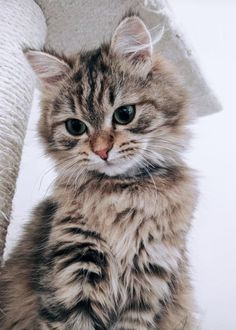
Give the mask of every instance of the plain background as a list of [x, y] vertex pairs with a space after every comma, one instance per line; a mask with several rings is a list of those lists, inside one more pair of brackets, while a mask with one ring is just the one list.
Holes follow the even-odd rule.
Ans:
[[[186, 156], [189, 164], [198, 171], [200, 196], [198, 207], [195, 213], [193, 227], [189, 239], [189, 251], [192, 268], [192, 275], [197, 303], [199, 307], [203, 330], [236, 330], [236, 202], [236, 131], [235, 127], [236, 117], [236, 18], [236, 0], [169, 0], [177, 20], [191, 45], [195, 51], [201, 67], [213, 89], [223, 104], [223, 112], [199, 119], [191, 128], [194, 134], [191, 150]], [[14, 201], [13, 216], [8, 237], [7, 252], [14, 246], [21, 232], [22, 224], [28, 220], [30, 212], [35, 204], [49, 193], [54, 177], [52, 162], [44, 157], [43, 151], [38, 142], [36, 131], [36, 124], [39, 114], [39, 108], [38, 104], [39, 96], [36, 92], [26, 138], [17, 189]]]

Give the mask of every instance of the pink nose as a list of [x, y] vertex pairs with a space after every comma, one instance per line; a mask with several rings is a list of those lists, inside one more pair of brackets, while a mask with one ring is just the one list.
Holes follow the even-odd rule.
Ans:
[[95, 152], [101, 159], [105, 160], [109, 159], [108, 158], [109, 149], [105, 149], [96, 151]]

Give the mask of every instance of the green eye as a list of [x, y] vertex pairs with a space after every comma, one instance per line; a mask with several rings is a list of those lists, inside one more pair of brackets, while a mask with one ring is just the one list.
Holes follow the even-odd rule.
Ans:
[[135, 115], [135, 106], [133, 105], [124, 105], [126, 106], [122, 106], [115, 110], [115, 111], [113, 115], [113, 122], [114, 122], [120, 125], [125, 125], [129, 123], [134, 119]]
[[68, 119], [65, 123], [66, 128], [68, 132], [72, 135], [76, 136], [81, 135], [85, 133], [87, 129], [87, 127], [82, 121], [75, 119]]

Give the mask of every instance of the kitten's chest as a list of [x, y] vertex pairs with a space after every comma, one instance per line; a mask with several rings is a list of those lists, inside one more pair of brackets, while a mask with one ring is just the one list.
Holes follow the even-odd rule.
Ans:
[[149, 292], [148, 300], [150, 298], [155, 306], [158, 304], [159, 300], [170, 294], [170, 288], [168, 283], [172, 274], [177, 272], [181, 258], [181, 254], [179, 248], [164, 238], [163, 233], [169, 231], [167, 219], [162, 215], [161, 208], [161, 201], [150, 196], [148, 200], [144, 198], [129, 199], [122, 196], [116, 199], [110, 199], [110, 203], [100, 201], [99, 205], [94, 205], [94, 210], [99, 208], [99, 213], [90, 214], [90, 223], [89, 227], [99, 232], [108, 244], [111, 250], [120, 280], [120, 292], [124, 292], [123, 301], [124, 305], [129, 299], [134, 299], [137, 295], [146, 299], [146, 292]]
[[[169, 294], [168, 282], [171, 274], [176, 272], [181, 257], [179, 248], [174, 243], [166, 241], [167, 234], [171, 231], [169, 227], [170, 223], [165, 211], [168, 206], [163, 200], [163, 196], [159, 196], [145, 191], [141, 194], [133, 193], [127, 190], [119, 194], [115, 192], [104, 195], [96, 192], [85, 195], [81, 194], [69, 204], [65, 203], [62, 209], [62, 217], [71, 218], [72, 223], [67, 224], [71, 226], [75, 224], [85, 233], [85, 240], [88, 231], [98, 234], [102, 239], [100, 248], [105, 248], [111, 259], [113, 274], [118, 275], [120, 282], [119, 289], [125, 293], [123, 302], [125, 302], [129, 296], [134, 298], [136, 294], [140, 295], [144, 292], [153, 292], [154, 305], [157, 303], [156, 299]], [[67, 220], [62, 222], [62, 231], [66, 226]], [[77, 236], [71, 236], [67, 238], [78, 240]]]
[[100, 233], [112, 249], [115, 256], [121, 260], [130, 253], [135, 253], [140, 247], [141, 243], [150, 239], [151, 233], [155, 233], [156, 239], [158, 235], [157, 216], [158, 207], [152, 199], [154, 197], [149, 195], [149, 200], [146, 200], [145, 196], [140, 196], [137, 194], [130, 194], [125, 192], [120, 194], [112, 193], [103, 197], [102, 193], [99, 199], [98, 196], [91, 196], [90, 199], [85, 202], [80, 201], [80, 209], [79, 211], [85, 221], [88, 228], [92, 229]]
[[168, 221], [163, 214], [164, 207], [163, 201], [156, 193], [149, 190], [148, 193], [144, 192], [140, 193], [127, 191], [120, 193], [113, 192], [104, 196], [95, 194], [78, 199], [78, 203], [74, 202], [74, 205], [79, 205], [75, 212], [88, 229], [99, 233], [109, 246], [117, 264], [121, 272], [125, 269], [132, 270], [138, 267], [137, 263], [144, 265], [149, 263], [158, 264], [168, 269], [175, 268], [179, 257], [177, 249], [163, 241], [163, 235], [169, 231], [168, 225]]

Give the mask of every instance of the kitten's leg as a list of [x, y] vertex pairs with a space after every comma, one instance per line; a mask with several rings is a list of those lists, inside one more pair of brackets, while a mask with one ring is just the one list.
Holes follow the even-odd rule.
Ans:
[[142, 298], [139, 301], [131, 300], [121, 314], [120, 318], [115, 327], [115, 330], [195, 330], [199, 329], [197, 326], [193, 311], [194, 311], [191, 294], [185, 291], [177, 293], [172, 297], [173, 301], [169, 302], [160, 300], [160, 303], [157, 302], [156, 307], [151, 304], [150, 301], [144, 302]]
[[42, 286], [40, 317], [53, 329], [67, 329], [71, 328], [75, 329], [88, 330], [99, 329], [103, 330], [108, 329], [116, 312], [117, 272], [111, 252], [105, 241], [101, 237], [99, 233], [87, 229], [83, 226], [78, 227], [78, 224], [67, 223], [66, 225], [57, 226], [51, 236], [50, 241], [49, 252], [45, 257], [45, 269], [48, 269], [42, 279], [41, 288]]
[[160, 320], [158, 329], [163, 330], [196, 330], [201, 328], [196, 316], [198, 314], [196, 313], [197, 309], [194, 303], [194, 299], [192, 295], [192, 289], [188, 279], [184, 275], [175, 289], [173, 293], [172, 299], [169, 304], [167, 302], [163, 307], [163, 314]]
[[[133, 274], [128, 272], [129, 283], [126, 278], [125, 284], [128, 289], [127, 302], [120, 315], [119, 321], [116, 323], [115, 330], [197, 330], [196, 321], [194, 318], [194, 307], [192, 295], [192, 289], [189, 281], [187, 268], [185, 264], [181, 265], [173, 273], [160, 266], [149, 264], [149, 268], [142, 267], [142, 272], [139, 265], [136, 262], [136, 267]], [[126, 285], [130, 283], [129, 287]]]
[[116, 324], [114, 328], [114, 330], [153, 330], [157, 329], [155, 325], [156, 323], [156, 319], [155, 312], [151, 305], [147, 302], [147, 303], [140, 301], [131, 300], [129, 303], [122, 312], [118, 322]]
[[157, 266], [146, 269], [140, 270], [136, 264], [136, 269], [132, 268], [131, 272], [126, 272], [123, 283], [127, 291], [127, 299], [125, 304], [120, 313], [118, 322], [116, 324], [114, 330], [154, 330], [159, 329], [158, 324], [159, 326], [160, 317], [162, 313], [162, 299], [169, 293], [167, 272], [162, 268]]

